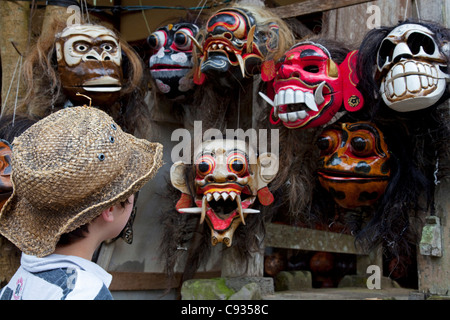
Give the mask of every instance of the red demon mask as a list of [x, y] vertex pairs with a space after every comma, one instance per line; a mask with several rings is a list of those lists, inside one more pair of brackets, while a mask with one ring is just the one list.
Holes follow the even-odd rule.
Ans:
[[330, 54], [326, 48], [318, 44], [310, 42], [304, 42], [296, 45], [287, 52], [277, 63], [269, 62], [264, 64], [261, 72], [263, 81], [270, 82], [268, 92], [269, 97], [261, 93], [260, 94], [267, 102], [273, 106], [271, 120], [272, 122], [274, 117], [278, 117], [287, 128], [306, 128], [319, 126], [328, 123], [339, 110], [343, 103], [347, 111], [356, 111], [361, 109], [363, 105], [363, 97], [356, 88], [358, 81], [353, 71], [356, 51], [351, 52], [340, 66], [333, 61]]

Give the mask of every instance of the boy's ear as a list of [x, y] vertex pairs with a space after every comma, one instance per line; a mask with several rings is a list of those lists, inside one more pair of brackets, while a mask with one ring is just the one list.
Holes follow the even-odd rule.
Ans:
[[108, 222], [112, 222], [114, 219], [113, 211], [114, 207], [109, 207], [103, 211], [101, 215], [104, 221]]

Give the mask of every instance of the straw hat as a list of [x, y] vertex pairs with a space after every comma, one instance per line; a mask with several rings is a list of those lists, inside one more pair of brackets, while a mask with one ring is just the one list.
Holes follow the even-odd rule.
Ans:
[[26, 254], [42, 257], [53, 252], [61, 235], [71, 231], [91, 221], [112, 205], [124, 200], [144, 186], [155, 174], [162, 164], [162, 144], [152, 143], [123, 132], [110, 116], [98, 109], [89, 107], [73, 107], [64, 109], [50, 115], [36, 123], [13, 141], [12, 172], [13, 193], [0, 212], [0, 232]]

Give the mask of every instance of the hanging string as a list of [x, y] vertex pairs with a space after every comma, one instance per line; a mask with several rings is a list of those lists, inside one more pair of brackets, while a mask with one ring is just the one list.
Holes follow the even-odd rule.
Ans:
[[[418, 20], [419, 21], [421, 21], [421, 18], [419, 6], [418, 4], [419, 0], [414, 0], [416, 1], [412, 0], [414, 1], [414, 6], [415, 4]], [[404, 19], [403, 20], [405, 21], [407, 17], [407, 13], [409, 5], [409, 0], [407, 0], [406, 3], [405, 11], [404, 15]]]
[[90, 20], [90, 18], [87, 5], [87, 0], [84, 0], [84, 2], [86, 10], [87, 20], [89, 24], [91, 23]]
[[29, 23], [28, 29], [27, 48], [29, 48], [30, 47], [32, 31], [32, 20], [35, 14], [37, 7], [37, 5], [36, 0], [32, 0], [32, 2], [30, 6]]
[[[107, 6], [103, 5], [97, 5], [97, 2], [94, 0], [93, 3], [89, 9], [90, 12], [100, 12], [116, 10], [125, 11], [157, 10], [159, 9], [168, 10], [179, 10], [188, 11], [208, 9], [232, 3], [232, 0], [221, 0], [223, 1], [214, 0], [211, 5], [204, 5], [201, 7], [198, 6], [194, 7], [187, 7], [179, 5], [175, 6], [141, 5], [124, 5], [126, 6], [118, 5]], [[48, 4], [39, 4], [35, 6], [39, 9], [44, 8]], [[60, 2], [68, 2], [72, 3], [77, 0], [60, 0]], [[36, 0], [21, 0], [31, 2]], [[85, 4], [87, 3], [86, 0], [78, 0], [81, 1], [85, 1]], [[85, 6], [84, 6], [87, 11], [87, 4]], [[82, 6], [80, 3], [80, 9]], [[112, 0], [109, 1], [112, 2]], [[0, 0], [1, 1], [5, 0]]]
[[[194, 19], [194, 24], [196, 24], [198, 19], [200, 16], [206, 4], [207, 0], [200, 0], [200, 1], [197, 5], [197, 7], [200, 7], [200, 9], [198, 14], [195, 20]], [[202, 3], [203, 1], [203, 5]]]
[[85, 21], [90, 24], [91, 23], [90, 20], [87, 3], [87, 0], [80, 0], [80, 5], [82, 21]]
[[407, 17], [407, 13], [409, 4], [409, 0], [406, 1], [405, 14], [404, 12], [404, 17], [403, 21], [405, 21]]
[[[141, 10], [144, 21], [149, 35], [151, 34], [151, 30], [148, 23], [144, 10], [143, 9]], [[143, 1], [139, 0], [139, 3], [141, 7], [143, 6], [142, 3], [142, 2]]]
[[[102, 11], [118, 9], [122, 11], [130, 11], [153, 10], [161, 9], [180, 10], [189, 11], [198, 10], [209, 9], [227, 4], [233, 2], [230, 0], [224, 0], [220, 1], [214, 0], [211, 5], [206, 5], [193, 7], [175, 6], [164, 6], [146, 5], [116, 6], [118, 5], [110, 6], [100, 6], [102, 5], [91, 7], [90, 10], [92, 12], [102, 12]], [[202, 0], [199, 1], [204, 1], [205, 3], [208, 1]]]
[[20, 84], [20, 79], [21, 71], [22, 67], [23, 57], [21, 54], [19, 59], [20, 61], [19, 69], [19, 73], [17, 79], [17, 84], [15, 102], [13, 115], [12, 124], [14, 126], [15, 119], [17, 107], [18, 99]]
[[83, 14], [84, 8], [82, 4], [82, 0], [80, 0], [80, 4], [79, 8], [80, 6], [80, 11], [81, 19], [83, 19]]
[[8, 90], [4, 100], [2, 103], [2, 110], [0, 115], [0, 119], [3, 115], [3, 111], [4, 112], [6, 108], [6, 104], [12, 87], [12, 85], [14, 81], [17, 71], [19, 64], [21, 60], [21, 56], [19, 56], [19, 58], [17, 61], [13, 74]]
[[418, 1], [420, 0], [415, 0], [415, 4], [418, 18], [419, 21], [421, 21], [421, 17], [420, 12], [418, 5]]

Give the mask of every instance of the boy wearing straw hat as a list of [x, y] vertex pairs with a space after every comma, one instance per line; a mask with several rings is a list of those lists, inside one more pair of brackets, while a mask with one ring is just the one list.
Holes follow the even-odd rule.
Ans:
[[22, 252], [21, 265], [8, 284], [0, 292], [0, 299], [113, 299], [108, 288], [112, 276], [91, 260], [95, 250], [104, 241], [118, 236], [127, 222], [133, 207], [134, 196], [155, 174], [162, 164], [162, 145], [137, 138], [122, 131], [112, 118], [99, 109], [88, 107], [74, 107], [64, 109], [50, 115], [34, 124], [13, 141], [11, 181], [13, 185], [13, 193], [0, 212], [0, 233], [16, 245]]

